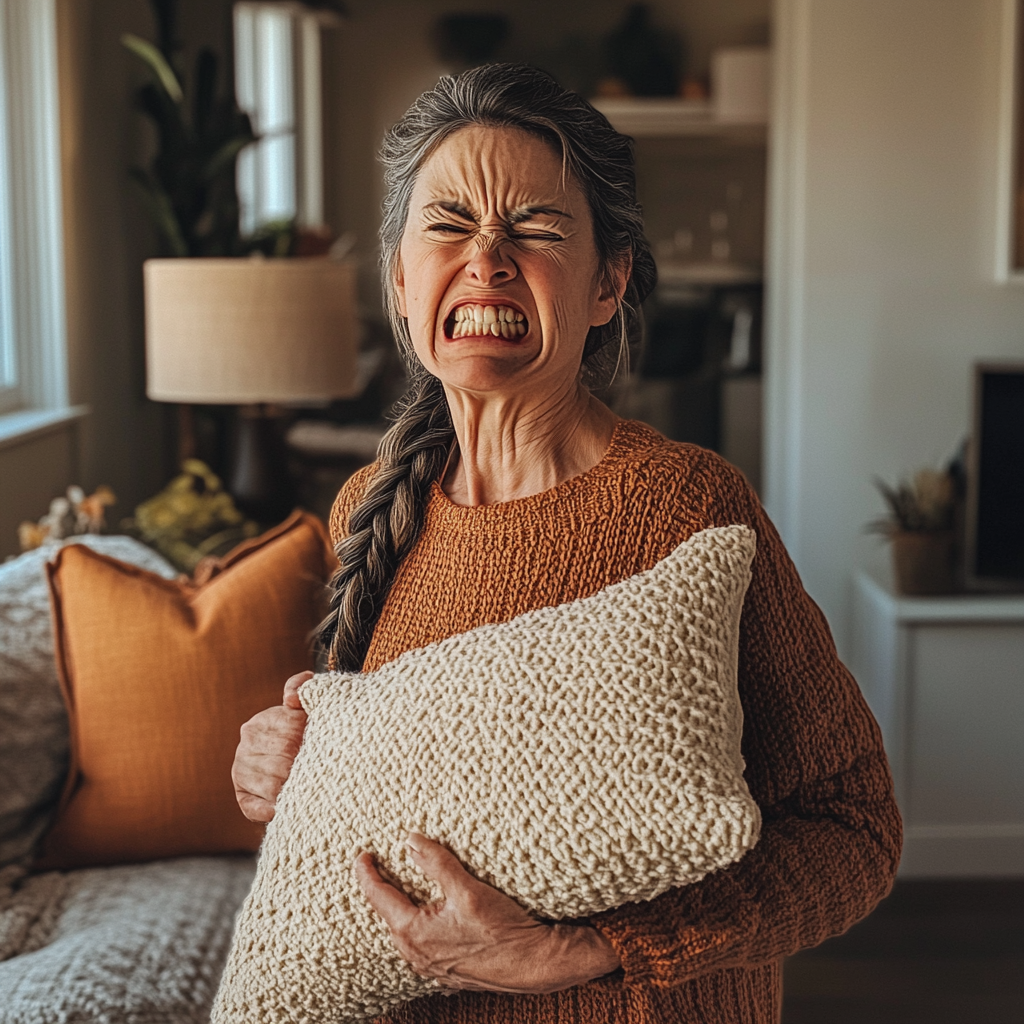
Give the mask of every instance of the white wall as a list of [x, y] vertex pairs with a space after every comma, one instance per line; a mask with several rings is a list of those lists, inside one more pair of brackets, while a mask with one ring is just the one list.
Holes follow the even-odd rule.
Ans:
[[995, 284], [994, 269], [1002, 0], [776, 0], [774, 30], [777, 49], [776, 105], [770, 178], [769, 317], [766, 462], [768, 505], [811, 593], [825, 610], [842, 650], [847, 644], [852, 572], [885, 554], [862, 531], [865, 523], [883, 511], [871, 479], [895, 477], [948, 458], [968, 431], [971, 363], [979, 358], [1024, 358], [1024, 287]]

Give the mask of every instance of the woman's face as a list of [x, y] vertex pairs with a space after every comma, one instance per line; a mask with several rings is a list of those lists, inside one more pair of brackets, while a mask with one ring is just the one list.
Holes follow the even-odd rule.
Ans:
[[609, 322], [626, 283], [623, 272], [603, 273], [599, 265], [588, 203], [576, 184], [563, 171], [561, 157], [541, 139], [520, 130], [474, 126], [459, 131], [438, 147], [421, 169], [413, 191], [395, 280], [400, 310], [407, 319], [413, 346], [424, 366], [448, 386], [471, 392], [527, 391], [538, 394], [571, 384], [577, 377], [589, 327]]

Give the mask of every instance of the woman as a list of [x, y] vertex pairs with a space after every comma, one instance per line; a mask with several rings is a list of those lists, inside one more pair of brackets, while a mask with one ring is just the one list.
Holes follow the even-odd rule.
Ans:
[[[419, 99], [387, 137], [383, 153], [389, 189], [381, 235], [387, 309], [411, 368], [410, 393], [374, 464], [345, 484], [331, 518], [341, 564], [323, 634], [338, 668], [371, 670], [405, 652], [480, 625], [582, 597], [653, 566], [696, 530], [742, 522], [756, 530], [758, 549], [743, 615], [739, 670], [747, 780], [765, 821], [759, 844], [738, 863], [695, 884], [579, 922], [554, 925], [531, 918], [512, 901], [469, 876], [451, 854], [424, 836], [409, 837], [416, 863], [446, 892], [442, 905], [418, 908], [379, 876], [368, 854], [355, 866], [367, 898], [388, 923], [397, 948], [419, 973], [438, 979], [452, 998], [421, 999], [392, 1013], [394, 1022], [686, 1022], [756, 1024], [779, 1019], [781, 958], [849, 927], [887, 893], [898, 863], [901, 829], [878, 731], [851, 677], [839, 662], [823, 617], [805, 593], [776, 533], [742, 476], [711, 452], [666, 440], [643, 424], [620, 420], [587, 389], [614, 374], [656, 277], [635, 197], [631, 144], [586, 103], [530, 67], [494, 65], [443, 81]], [[306, 673], [288, 680], [284, 706], [260, 714], [244, 727], [234, 772], [240, 806], [254, 820], [268, 820], [301, 739], [305, 717], [295, 694]]]

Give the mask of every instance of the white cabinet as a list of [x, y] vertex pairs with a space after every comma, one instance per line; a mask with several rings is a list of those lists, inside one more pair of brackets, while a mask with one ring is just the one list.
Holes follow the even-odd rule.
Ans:
[[896, 782], [897, 798], [904, 818], [905, 840], [900, 876], [1024, 876], [1024, 596], [896, 597], [869, 575], [862, 574], [855, 580], [854, 631], [851, 666], [881, 727]]

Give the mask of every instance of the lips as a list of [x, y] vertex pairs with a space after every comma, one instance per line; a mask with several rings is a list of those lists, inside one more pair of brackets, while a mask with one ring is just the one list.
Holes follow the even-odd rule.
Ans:
[[445, 331], [448, 338], [457, 339], [471, 337], [490, 337], [514, 340], [525, 335], [530, 327], [522, 313], [512, 307], [503, 305], [484, 305], [467, 303], [454, 309], [445, 324]]

